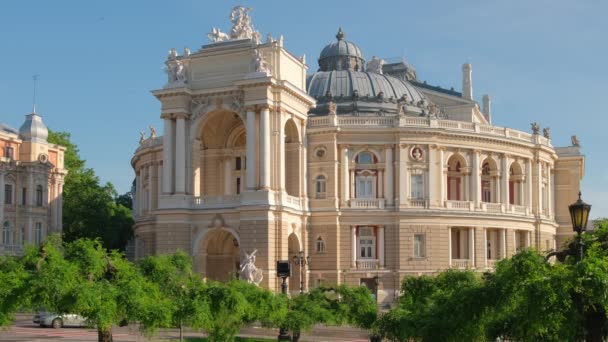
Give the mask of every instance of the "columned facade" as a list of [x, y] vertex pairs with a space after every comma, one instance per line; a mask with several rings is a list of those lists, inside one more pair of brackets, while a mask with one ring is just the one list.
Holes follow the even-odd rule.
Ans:
[[[402, 62], [385, 68], [367, 65], [357, 45], [347, 41], [341, 30], [335, 42], [324, 48], [319, 59], [319, 70], [307, 76], [304, 60], [286, 52], [281, 39], [259, 44], [248, 40], [232, 40], [206, 45], [196, 53], [170, 56], [166, 64], [185, 67], [185, 82], [176, 82], [170, 75], [166, 88], [152, 92], [160, 102], [164, 128], [163, 137], [151, 137], [143, 141], [131, 161], [137, 178], [135, 230], [138, 257], [184, 249], [191, 253], [197, 272], [211, 279], [225, 280], [238, 276], [242, 253], [255, 253], [255, 265], [264, 273], [260, 285], [279, 291], [280, 281], [276, 276], [276, 261], [288, 259], [302, 251], [312, 258], [303, 278], [307, 288], [327, 284], [368, 285], [380, 303], [395, 301], [403, 277], [435, 273], [450, 267], [485, 272], [493, 269], [496, 262], [527, 247], [549, 250], [567, 239], [567, 203], [574, 201], [585, 166], [579, 147], [555, 148], [548, 137], [540, 136], [536, 127], [532, 134], [492, 125], [472, 98], [417, 81], [415, 72]], [[298, 285], [295, 277], [290, 283], [292, 294]]]

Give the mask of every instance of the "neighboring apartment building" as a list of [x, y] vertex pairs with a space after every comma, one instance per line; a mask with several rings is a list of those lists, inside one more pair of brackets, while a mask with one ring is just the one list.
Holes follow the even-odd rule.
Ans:
[[[557, 247], [572, 235], [567, 205], [576, 200], [584, 170], [584, 158], [574, 136], [572, 147], [556, 148], [551, 143], [550, 132], [534, 125], [532, 134], [491, 124], [490, 99], [484, 95], [482, 109], [473, 99], [471, 64], [463, 65], [463, 92], [434, 87], [419, 81], [413, 67], [404, 62], [385, 64], [375, 56], [367, 63], [357, 45], [347, 41], [343, 30], [321, 52], [318, 71], [307, 75], [306, 58], [294, 56], [283, 47], [283, 38], [260, 41], [257, 32], [239, 35], [237, 21], [230, 36], [215, 30], [209, 37], [216, 41], [192, 53], [187, 48], [181, 57], [172, 49], [167, 60], [168, 83], [163, 89], [152, 92], [160, 102], [165, 135], [142, 140], [131, 161], [136, 174], [134, 215], [137, 257], [186, 250], [192, 255], [196, 271], [211, 279], [226, 280], [238, 273], [242, 253], [257, 250], [256, 266], [264, 271], [262, 286], [277, 290], [281, 287], [275, 271], [276, 260], [290, 259], [302, 249], [312, 259], [304, 275], [307, 288], [323, 283], [364, 284], [376, 292], [381, 303], [393, 300], [404, 276], [430, 274], [449, 268], [492, 269], [496, 261], [530, 246], [546, 251]], [[294, 266], [289, 291], [298, 291], [300, 280], [299, 266]]]
[[0, 254], [21, 254], [25, 245], [32, 244], [36, 245], [43, 241], [50, 233], [62, 231], [62, 195], [64, 178], [67, 172], [64, 168], [64, 147], [53, 144], [47, 142], [48, 130], [39, 115], [33, 113], [26, 116], [25, 121], [18, 131], [0, 123], [0, 189], [4, 190], [0, 197], [0, 219], [2, 234], [0, 241]]

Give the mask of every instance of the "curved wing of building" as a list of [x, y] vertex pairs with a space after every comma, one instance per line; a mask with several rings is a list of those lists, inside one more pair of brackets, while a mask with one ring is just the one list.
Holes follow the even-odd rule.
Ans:
[[264, 274], [260, 285], [278, 290], [281, 282], [276, 276], [276, 261], [311, 256], [308, 266], [293, 262], [290, 292], [327, 283], [365, 284], [377, 292], [379, 301], [393, 301], [402, 278], [452, 268], [469, 268], [481, 271], [492, 269], [495, 262], [529, 246], [548, 251], [561, 245], [571, 235], [567, 205], [576, 200], [585, 163], [578, 146], [559, 148], [552, 146], [548, 128], [543, 136], [535, 124], [533, 134], [491, 124], [489, 97], [485, 96], [482, 110], [472, 97], [471, 65], [463, 65], [463, 93], [418, 82], [415, 69], [403, 61], [388, 64], [376, 57], [366, 62], [360, 49], [340, 30], [335, 41], [324, 48], [319, 60], [319, 71], [308, 75], [304, 57], [295, 57], [284, 48], [282, 38], [262, 43], [254, 36], [240, 40], [214, 29], [213, 42], [192, 53], [188, 49], [181, 57], [172, 49], [167, 60], [168, 84], [153, 93], [161, 103], [160, 115], [164, 122], [163, 136], [143, 138], [131, 161], [135, 172], [136, 256], [184, 250], [192, 254], [196, 270], [208, 278], [224, 280], [243, 274], [241, 266], [254, 264]]

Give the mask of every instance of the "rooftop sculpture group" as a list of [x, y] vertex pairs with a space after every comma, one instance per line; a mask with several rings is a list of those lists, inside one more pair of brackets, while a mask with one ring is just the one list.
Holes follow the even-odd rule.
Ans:
[[243, 39], [252, 39], [257, 44], [261, 44], [261, 36], [259, 32], [254, 29], [249, 12], [252, 10], [243, 6], [236, 6], [231, 10], [230, 19], [233, 25], [229, 34], [224, 33], [218, 28], [214, 27], [207, 37], [214, 43], [230, 40]]

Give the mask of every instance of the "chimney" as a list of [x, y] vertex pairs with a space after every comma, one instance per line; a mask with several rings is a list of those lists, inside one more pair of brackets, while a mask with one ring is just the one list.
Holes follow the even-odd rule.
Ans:
[[483, 104], [482, 111], [486, 117], [486, 118], [490, 124], [491, 122], [491, 99], [489, 95], [485, 94], [484, 96], [483, 94]]
[[462, 97], [469, 100], [473, 100], [472, 79], [472, 67], [470, 63], [466, 63], [462, 65], [463, 76], [462, 93]]

